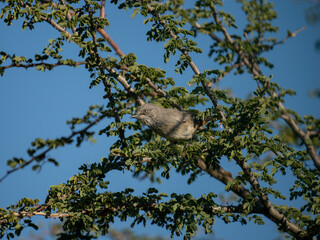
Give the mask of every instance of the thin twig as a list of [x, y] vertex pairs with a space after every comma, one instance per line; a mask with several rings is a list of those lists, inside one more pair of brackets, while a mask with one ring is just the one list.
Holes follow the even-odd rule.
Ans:
[[276, 42], [272, 45], [271, 44], [271, 49], [275, 46], [280, 44], [284, 44], [286, 40], [287, 41], [289, 39], [294, 37], [299, 33], [305, 30], [307, 28], [304, 26], [294, 32], [292, 33], [288, 33], [286, 37], [281, 40]]
[[71, 63], [61, 63], [60, 61], [58, 62], [53, 64], [49, 63], [42, 62], [40, 63], [27, 64], [13, 63], [10, 65], [5, 66], [1, 67], [0, 65], [0, 67], [5, 69], [17, 67], [18, 68], [23, 68], [27, 69], [30, 68], [44, 65], [48, 67], [50, 68], [48, 69], [53, 69], [54, 67], [61, 66], [77, 66], [86, 64], [86, 61], [82, 61]]
[[261, 70], [254, 65], [256, 64], [251, 64], [247, 57], [244, 55], [242, 50], [240, 50], [239, 46], [235, 44], [234, 40], [232, 38], [229, 34], [226, 29], [223, 25], [218, 16], [217, 9], [216, 11], [216, 6], [213, 4], [211, 7], [216, 24], [219, 25], [220, 28], [222, 32], [225, 37], [226, 41], [230, 43], [234, 48], [238, 54], [240, 58], [245, 64], [253, 73], [255, 76], [259, 76], [262, 75]]
[[[144, 103], [142, 99], [138, 96], [136, 95], [135, 91], [126, 80], [124, 77], [117, 73], [114, 69], [110, 67], [106, 67], [107, 70], [115, 76], [116, 76], [115, 79], [117, 79], [127, 91], [131, 93], [134, 97], [138, 104], [143, 105]], [[97, 31], [103, 34], [103, 37], [108, 37], [110, 38], [109, 41], [106, 39], [109, 43], [110, 40], [111, 44], [112, 42], [115, 44], [111, 45], [111, 46], [115, 48], [118, 54], [119, 54], [122, 56], [124, 55], [122, 51], [121, 51], [119, 47], [117, 49], [117, 45], [114, 42], [104, 30], [102, 29], [98, 29]], [[102, 7], [100, 13], [103, 17], [104, 15], [104, 1], [102, 1]], [[58, 5], [54, 3], [51, 5], [55, 8], [58, 8]], [[74, 15], [74, 12], [70, 10], [69, 13], [70, 15]], [[64, 30], [60, 28], [56, 28], [57, 30], [62, 31]]]
[[211, 82], [207, 85], [211, 86], [215, 83], [217, 83], [223, 79], [221, 78], [223, 78], [227, 75], [234, 69], [238, 68], [244, 65], [244, 64], [245, 63], [242, 62], [232, 65], [228, 71], [224, 71], [223, 74], [214, 79], [215, 80]]

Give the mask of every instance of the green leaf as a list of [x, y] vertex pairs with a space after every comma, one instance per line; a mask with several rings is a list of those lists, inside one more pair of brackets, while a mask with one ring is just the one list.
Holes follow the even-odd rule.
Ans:
[[131, 14], [131, 19], [132, 19], [141, 11], [137, 8], [135, 8], [132, 15]]
[[39, 169], [40, 169], [40, 165], [34, 165], [32, 168], [33, 171], [35, 171]]

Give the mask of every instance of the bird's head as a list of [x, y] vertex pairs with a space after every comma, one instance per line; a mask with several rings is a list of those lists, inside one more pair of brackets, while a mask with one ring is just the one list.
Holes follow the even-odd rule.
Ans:
[[153, 104], [145, 104], [139, 107], [138, 108], [135, 113], [131, 118], [135, 118], [139, 120], [142, 123], [148, 126], [151, 126], [155, 120], [157, 116], [157, 114], [161, 108], [160, 106]]

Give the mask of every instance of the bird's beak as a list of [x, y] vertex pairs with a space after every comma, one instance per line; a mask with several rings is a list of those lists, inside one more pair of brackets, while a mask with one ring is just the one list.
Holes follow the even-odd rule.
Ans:
[[136, 115], [132, 115], [131, 118], [136, 118], [138, 116]]

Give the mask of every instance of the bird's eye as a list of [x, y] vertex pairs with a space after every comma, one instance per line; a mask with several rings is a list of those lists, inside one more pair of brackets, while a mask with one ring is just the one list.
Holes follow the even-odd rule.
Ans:
[[145, 109], [143, 112], [145, 114], [149, 111]]

